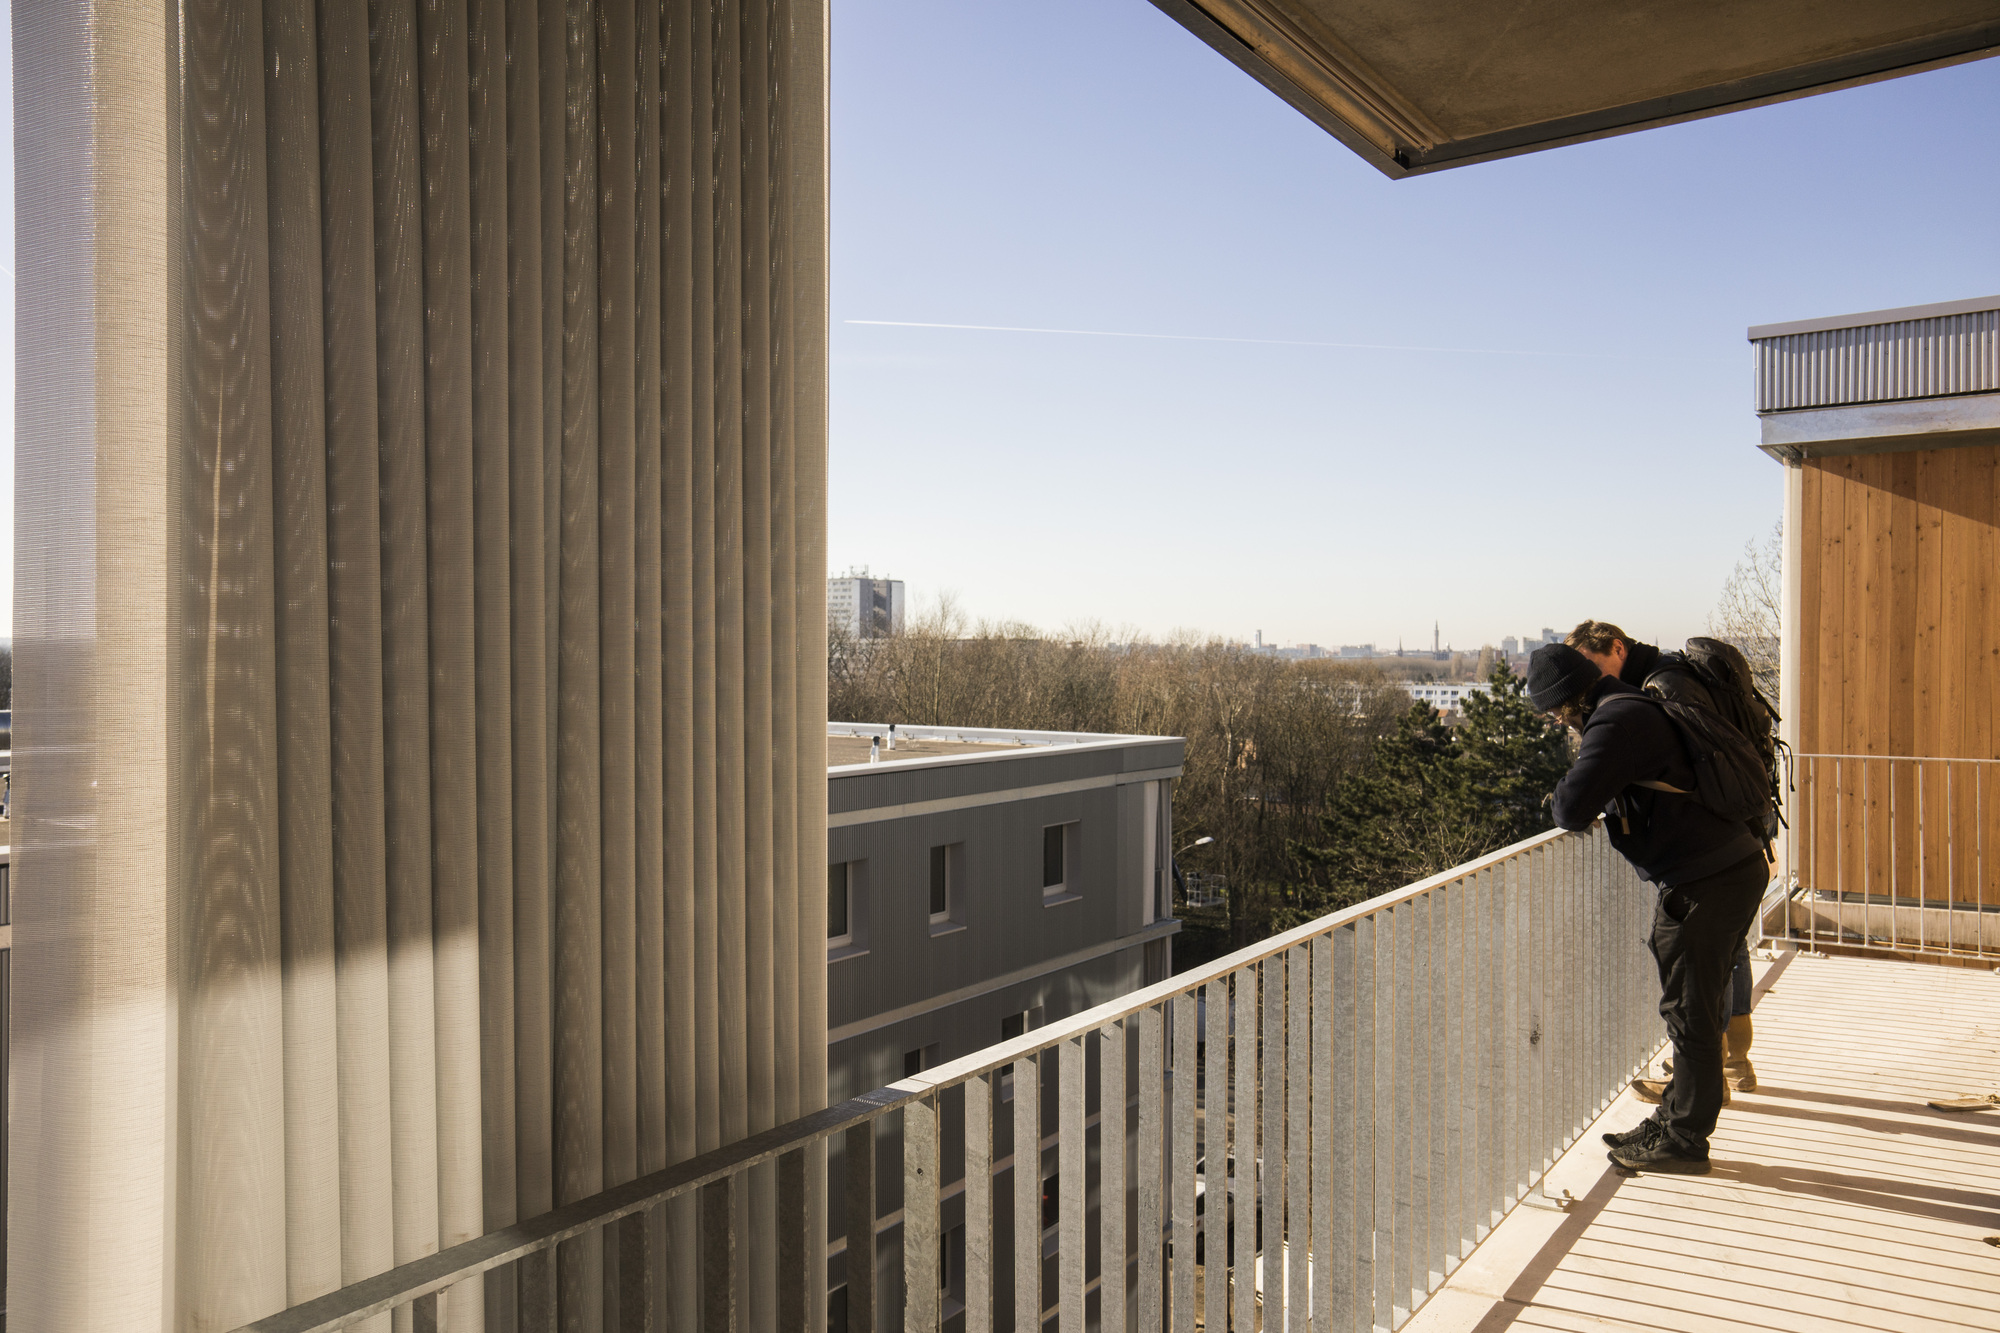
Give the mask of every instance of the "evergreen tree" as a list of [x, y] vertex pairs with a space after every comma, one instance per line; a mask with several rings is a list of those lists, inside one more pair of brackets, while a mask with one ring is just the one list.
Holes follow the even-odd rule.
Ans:
[[1293, 850], [1308, 877], [1288, 898], [1279, 926], [1294, 925], [1429, 876], [1553, 827], [1545, 799], [1571, 763], [1567, 732], [1547, 724], [1526, 700], [1524, 683], [1502, 661], [1491, 674], [1492, 692], [1467, 699], [1463, 723], [1455, 730], [1445, 727], [1427, 705], [1417, 704], [1400, 718], [1396, 733], [1376, 741], [1368, 767], [1337, 789], [1320, 821], [1323, 840], [1318, 846], [1298, 845]]

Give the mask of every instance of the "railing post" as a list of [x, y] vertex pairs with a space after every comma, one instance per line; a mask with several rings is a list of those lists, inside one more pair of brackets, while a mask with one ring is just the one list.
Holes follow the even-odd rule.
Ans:
[[1162, 1221], [1161, 1172], [1165, 1133], [1162, 1112], [1162, 1072], [1166, 1064], [1162, 1014], [1159, 1006], [1149, 1006], [1139, 1013], [1139, 1124], [1137, 1140], [1137, 1316], [1140, 1333], [1166, 1329], [1162, 1275]]
[[817, 1267], [810, 1260], [808, 1238], [812, 1235], [807, 1184], [807, 1149], [797, 1148], [779, 1157], [777, 1168], [778, 1327], [781, 1333], [808, 1333], [811, 1289]]
[[740, 1210], [738, 1175], [732, 1174], [701, 1188], [702, 1304], [703, 1333], [736, 1333], [739, 1318], [736, 1295], [736, 1242], [737, 1216]]
[[1430, 1288], [1428, 1248], [1429, 1117], [1430, 1111], [1427, 1049], [1428, 939], [1429, 896], [1424, 894], [1395, 908], [1398, 924], [1398, 1079], [1402, 1094], [1402, 1114], [1398, 1126], [1398, 1193], [1396, 1226], [1399, 1261], [1399, 1292], [1407, 1309], [1414, 1311]]
[[876, 1280], [875, 1251], [876, 1183], [875, 1121], [871, 1119], [847, 1128], [844, 1138], [845, 1195], [848, 1233], [845, 1268], [850, 1333], [875, 1333]]
[[1327, 1132], [1333, 1097], [1333, 1015], [1331, 989], [1333, 943], [1324, 932], [1312, 942], [1309, 1030], [1312, 1034], [1311, 1107], [1308, 1119], [1312, 1177], [1311, 1192], [1313, 1269], [1311, 1291], [1312, 1326], [1316, 1333], [1332, 1333], [1335, 1308], [1332, 1287], [1342, 1261], [1337, 1257], [1334, 1226], [1334, 1159]]
[[1285, 1024], [1287, 1205], [1284, 1220], [1285, 1289], [1284, 1310], [1288, 1328], [1305, 1329], [1310, 1309], [1308, 1252], [1312, 1239], [1310, 1100], [1311, 1089], [1310, 946], [1299, 945], [1286, 952]]
[[1202, 1053], [1203, 1121], [1202, 1147], [1204, 1196], [1199, 1224], [1204, 1288], [1205, 1328], [1227, 1329], [1228, 1261], [1226, 1234], [1228, 1212], [1226, 1123], [1229, 1094], [1229, 995], [1227, 979], [1208, 982], [1202, 989], [1205, 1030]]
[[1258, 967], [1253, 962], [1237, 969], [1230, 975], [1234, 998], [1231, 1012], [1234, 1031], [1234, 1134], [1231, 1150], [1235, 1166], [1233, 1188], [1225, 1188], [1234, 1243], [1230, 1255], [1234, 1281], [1234, 1322], [1237, 1330], [1254, 1330], [1257, 1305], [1256, 1282], [1258, 1197], [1256, 1164], [1258, 1156], [1257, 1106], [1259, 1075]]
[[1040, 1075], [1039, 1055], [1031, 1054], [1013, 1061], [1014, 1081], [1014, 1333], [1038, 1333], [1043, 1309], [1042, 1273]]
[[413, 1333], [438, 1333], [439, 1319], [439, 1294], [434, 1292], [416, 1298], [411, 1304]]
[[992, 1267], [995, 1257], [993, 1230], [992, 1152], [993, 1077], [984, 1074], [968, 1079], [964, 1085], [964, 1136], [966, 1284], [964, 1333], [992, 1333]]
[[1196, 1007], [1193, 995], [1184, 992], [1171, 1001], [1173, 1022], [1171, 1076], [1172, 1101], [1171, 1110], [1172, 1154], [1169, 1169], [1172, 1250], [1171, 1311], [1165, 1326], [1179, 1333], [1191, 1333], [1196, 1323], [1194, 1301], [1194, 1184], [1196, 1153], [1195, 1103], [1196, 1063]]
[[1085, 1215], [1087, 1203], [1086, 1062], [1083, 1033], [1063, 1040], [1058, 1055], [1058, 1240], [1059, 1328], [1062, 1333], [1084, 1333], [1086, 1270]]
[[[1100, 1086], [1100, 1328], [1103, 1333], [1127, 1333], [1127, 1127], [1128, 1069], [1125, 1021], [1114, 1021], [1099, 1030]], [[966, 1333], [981, 1333], [969, 1324]]]
[[517, 1260], [520, 1321], [520, 1333], [554, 1333], [557, 1328], [556, 1268], [554, 1247], [545, 1247]]
[[939, 1200], [940, 1129], [938, 1100], [929, 1097], [908, 1103], [903, 1110], [904, 1189], [903, 1252], [905, 1278], [904, 1333], [934, 1333], [942, 1323], [941, 1244]]
[[619, 1249], [618, 1287], [619, 1301], [619, 1325], [621, 1333], [650, 1333], [653, 1327], [651, 1266], [650, 1259], [652, 1220], [649, 1210], [642, 1210], [625, 1217], [613, 1224]]
[[1256, 1194], [1260, 1210], [1261, 1253], [1263, 1257], [1264, 1307], [1275, 1324], [1276, 1313], [1285, 1309], [1285, 1270], [1283, 1245], [1285, 1221], [1285, 1138], [1284, 1129], [1286, 1077], [1284, 1010], [1286, 958], [1282, 953], [1264, 958], [1258, 969], [1261, 974], [1261, 1038], [1258, 1068], [1261, 1152], [1260, 1186]]

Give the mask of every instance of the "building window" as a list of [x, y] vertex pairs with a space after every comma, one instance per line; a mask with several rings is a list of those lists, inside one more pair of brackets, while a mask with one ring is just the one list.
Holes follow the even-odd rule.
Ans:
[[1075, 851], [1075, 822], [1044, 826], [1042, 882], [1044, 899], [1055, 899], [1073, 896], [1072, 879], [1072, 862]]
[[929, 919], [932, 925], [946, 924], [952, 920], [954, 907], [953, 860], [953, 846], [935, 846], [930, 849]]
[[827, 945], [829, 962], [861, 956], [868, 952], [869, 934], [867, 879], [867, 864], [864, 859], [828, 863], [827, 894]]
[[850, 912], [850, 882], [849, 863], [843, 862], [828, 865], [828, 945], [835, 948], [853, 944], [852, 922]]
[[932, 1043], [923, 1047], [904, 1052], [903, 1067], [903, 1077], [907, 1078], [916, 1076], [928, 1068], [934, 1068], [940, 1061], [941, 1043]]

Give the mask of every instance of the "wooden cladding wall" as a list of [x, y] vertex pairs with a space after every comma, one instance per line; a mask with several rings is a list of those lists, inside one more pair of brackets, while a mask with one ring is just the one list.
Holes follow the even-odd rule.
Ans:
[[1994, 807], [2000, 767], [1989, 762], [2000, 756], [1994, 699], [2000, 691], [2000, 592], [1995, 586], [2000, 550], [2000, 447], [1984, 446], [1815, 459], [1803, 464], [1799, 530], [1787, 549], [1800, 563], [1798, 749], [1801, 755], [1849, 756], [1801, 761], [1794, 803], [1799, 873], [1808, 886], [1910, 900], [2000, 903], [1993, 881], [2000, 830]]

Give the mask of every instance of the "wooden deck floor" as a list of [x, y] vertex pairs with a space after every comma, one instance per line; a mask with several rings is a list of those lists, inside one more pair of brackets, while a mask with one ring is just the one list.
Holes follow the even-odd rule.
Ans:
[[1626, 1093], [1552, 1171], [1548, 1191], [1579, 1197], [1568, 1213], [1520, 1207], [1404, 1327], [1412, 1333], [1496, 1333], [1500, 1330], [1848, 1331], [1867, 1330], [2000, 1330], [2000, 1249], [1985, 1239], [2000, 1236], [2000, 1110], [1950, 1115], [1924, 1106], [1933, 1097], [2000, 1091], [2000, 972], [1890, 962], [1796, 956], [1758, 1004], [1753, 1057], [1761, 1087], [1725, 1108], [1712, 1147], [1713, 1173], [1705, 1177], [1626, 1176], [1608, 1167], [1599, 1131], [1627, 1128], [1649, 1111]]

